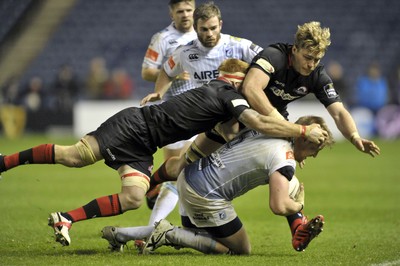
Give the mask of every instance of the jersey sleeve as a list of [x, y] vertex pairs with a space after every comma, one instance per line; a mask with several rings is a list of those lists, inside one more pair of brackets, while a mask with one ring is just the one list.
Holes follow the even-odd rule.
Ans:
[[[290, 146], [289, 141], [287, 144], [282, 147], [278, 148], [276, 153], [272, 160], [266, 162], [266, 169], [270, 169], [269, 175], [270, 175], [276, 171], [278, 171], [281, 169], [285, 169], [286, 172], [294, 174], [296, 166], [296, 162], [294, 158], [294, 154], [293, 150]], [[285, 175], [286, 179], [287, 178], [289, 177]], [[289, 181], [293, 177], [290, 177]]]
[[181, 60], [182, 51], [181, 53], [181, 47], [178, 47], [172, 54], [164, 64], [163, 66], [166, 73], [169, 77], [175, 77], [179, 75], [179, 74], [183, 72], [183, 70]]
[[251, 63], [254, 57], [263, 50], [262, 47], [261, 47], [249, 40], [245, 39], [239, 39], [237, 38], [241, 46], [243, 52], [243, 56], [242, 60], [246, 62]]
[[340, 102], [342, 101], [339, 95], [334, 87], [334, 85], [331, 79], [326, 72], [323, 66], [321, 66], [315, 71], [316, 79], [317, 81], [315, 85], [315, 89], [314, 93], [317, 99], [326, 107], [335, 102]]
[[226, 90], [222, 98], [225, 102], [225, 104], [232, 115], [233, 115], [237, 120], [244, 110], [249, 109], [250, 109], [250, 106], [246, 99], [238, 92], [235, 90]]
[[251, 63], [251, 68], [254, 67], [259, 69], [263, 71], [266, 75], [270, 76], [270, 77], [274, 75], [277, 70], [282, 68], [285, 67], [285, 62], [287, 61], [286, 56], [283, 52], [274, 47], [269, 46], [265, 49], [256, 55], [253, 59]]
[[163, 38], [161, 32], [154, 34], [148, 47], [146, 51], [144, 59], [142, 64], [142, 68], [157, 68], [157, 69], [161, 68], [162, 62], [165, 55], [165, 51], [163, 44]]

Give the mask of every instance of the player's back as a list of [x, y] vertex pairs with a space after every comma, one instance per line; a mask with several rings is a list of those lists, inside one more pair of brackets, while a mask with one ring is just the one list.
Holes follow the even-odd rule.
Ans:
[[174, 97], [169, 100], [157, 105], [146, 106], [142, 108], [147, 123], [155, 143], [160, 147], [178, 140], [187, 139], [199, 133], [212, 129], [218, 122], [229, 119], [233, 116], [238, 116], [244, 108], [249, 108], [244, 105], [233, 106], [232, 100], [239, 99], [244, 100], [243, 96], [238, 93], [234, 87], [224, 81], [214, 80], [208, 84], [181, 94]]
[[[268, 184], [270, 175], [278, 169], [287, 165], [294, 168], [296, 164], [292, 156], [287, 157], [287, 153], [293, 153], [292, 146], [287, 140], [272, 138], [251, 130], [248, 130], [209, 156], [201, 159], [192, 165], [189, 165], [185, 170], [186, 181], [199, 195], [213, 199], [221, 199], [232, 200], [237, 197], [258, 186]], [[200, 173], [199, 169], [203, 170]]]

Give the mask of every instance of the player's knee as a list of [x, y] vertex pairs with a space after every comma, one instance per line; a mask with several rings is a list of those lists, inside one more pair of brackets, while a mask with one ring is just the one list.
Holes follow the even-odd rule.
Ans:
[[82, 138], [79, 142], [74, 145], [74, 146], [78, 152], [79, 156], [75, 162], [74, 161], [75, 167], [81, 167], [93, 164], [97, 161], [97, 159], [93, 152], [93, 151], [90, 145], [86, 139]]
[[128, 210], [132, 210], [137, 209], [143, 204], [144, 195], [141, 196], [130, 193], [122, 193], [119, 195], [120, 199], [121, 206], [124, 211]]
[[251, 253], [251, 247], [250, 243], [246, 244], [243, 244], [240, 248], [233, 250], [231, 250], [233, 255], [250, 255]]
[[142, 204], [144, 200], [145, 195], [149, 188], [149, 177], [138, 171], [126, 171], [121, 173], [122, 191], [120, 195], [120, 200], [124, 210], [130, 210], [139, 208]]

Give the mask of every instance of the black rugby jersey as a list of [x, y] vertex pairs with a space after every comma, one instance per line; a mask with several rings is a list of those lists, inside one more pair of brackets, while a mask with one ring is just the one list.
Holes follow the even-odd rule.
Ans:
[[[277, 43], [269, 46], [257, 55], [253, 60], [250, 67], [255, 67], [260, 69], [270, 77], [270, 81], [264, 91], [272, 105], [282, 114], [287, 118], [287, 104], [303, 97], [310, 93], [314, 93], [317, 99], [326, 107], [335, 102], [341, 102], [340, 97], [334, 87], [331, 79], [326, 72], [323, 65], [319, 64], [313, 72], [308, 76], [302, 76], [295, 70], [291, 64], [290, 56], [293, 45], [280, 43]], [[266, 60], [271, 64], [274, 69], [272, 74], [268, 73], [263, 67], [256, 63], [261, 57]]]
[[190, 138], [195, 135], [212, 129], [219, 122], [228, 120], [233, 117], [238, 118], [243, 111], [249, 108], [249, 104], [237, 90], [229, 84], [223, 81], [217, 80], [212, 80], [207, 84], [178, 95], [160, 104], [141, 107], [141, 109], [146, 120], [153, 143], [159, 147], [181, 140]]

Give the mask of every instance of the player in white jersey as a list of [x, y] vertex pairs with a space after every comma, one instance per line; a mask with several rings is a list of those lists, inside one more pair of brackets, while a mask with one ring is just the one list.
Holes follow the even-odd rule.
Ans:
[[[170, 15], [173, 21], [169, 26], [153, 35], [145, 55], [142, 66], [142, 78], [147, 81], [155, 82], [164, 63], [172, 54], [175, 49], [180, 46], [188, 43], [197, 38], [196, 33], [193, 28], [193, 13], [195, 6], [194, 0], [171, 0], [169, 4]], [[177, 74], [178, 78], [173, 81], [169, 90], [165, 97], [167, 99], [179, 93], [179, 91], [185, 91], [191, 88], [190, 82], [188, 82], [186, 75], [182, 75], [182, 72]]]
[[[143, 99], [141, 104], [168, 98], [168, 94], [177, 77], [183, 72], [187, 72], [190, 79], [191, 88], [199, 87], [213, 79], [218, 78], [218, 67], [225, 59], [234, 58], [250, 63], [255, 55], [262, 50], [259, 46], [254, 44], [248, 40], [235, 37], [221, 33], [222, 24], [221, 13], [218, 7], [212, 3], [206, 3], [199, 6], [194, 12], [194, 27], [197, 34], [197, 39], [190, 42], [177, 48], [163, 65], [159, 73], [155, 86], [155, 93], [150, 94]], [[157, 195], [158, 190], [154, 189], [148, 194], [147, 201], [149, 206]], [[189, 87], [174, 87], [173, 95], [185, 92]], [[171, 183], [164, 184], [160, 193], [172, 194], [162, 190], [166, 188], [171, 191], [175, 191]], [[172, 210], [172, 206], [175, 206], [174, 201], [169, 198], [169, 207], [165, 207], [165, 210]], [[209, 147], [217, 147], [221, 145], [209, 139]], [[164, 156], [166, 161], [174, 156], [170, 153], [170, 156]], [[180, 145], [182, 157], [186, 148], [184, 150]], [[205, 154], [209, 154], [206, 150], [201, 152]], [[154, 173], [158, 177], [158, 170]], [[200, 138], [204, 139], [206, 137], [202, 136]], [[169, 146], [166, 148], [173, 148]]]
[[155, 92], [148, 95], [142, 99], [141, 104], [143, 105], [149, 102], [161, 100], [170, 87], [170, 83], [181, 73], [186, 70], [189, 73], [193, 88], [198, 87], [218, 77], [218, 67], [225, 59], [234, 58], [250, 63], [254, 56], [263, 49], [249, 40], [236, 37], [221, 33], [222, 25], [221, 12], [215, 4], [207, 3], [199, 6], [194, 13], [194, 25], [197, 35], [197, 39], [185, 45], [178, 47], [164, 64], [157, 78], [155, 86]]
[[[174, 227], [164, 219], [159, 222], [153, 227], [138, 227], [130, 230], [131, 234], [128, 238], [123, 232], [127, 228], [109, 228], [110, 234], [115, 243], [125, 242], [141, 236], [149, 239], [143, 249], [145, 253], [154, 250], [163, 244], [193, 248], [204, 253], [250, 254], [250, 243], [246, 232], [231, 203], [233, 199], [244, 194], [257, 186], [269, 184], [269, 204], [273, 214], [287, 216], [297, 213], [304, 218], [301, 212], [304, 206], [304, 188], [301, 184], [299, 191], [292, 199], [289, 194], [289, 183], [298, 179], [294, 176], [296, 164], [310, 156], [316, 157], [321, 148], [333, 145], [333, 139], [322, 117], [308, 116], [299, 119], [296, 123], [304, 125], [316, 123], [329, 133], [322, 144], [315, 144], [297, 138], [291, 142], [285, 139], [271, 138], [251, 130], [247, 130], [215, 152], [187, 166], [178, 179], [178, 187], [181, 205], [184, 209], [182, 220], [182, 224], [185, 228]], [[308, 222], [298, 223], [294, 230], [292, 242], [294, 248], [298, 251], [304, 250], [313, 238], [322, 231], [324, 217], [320, 215]], [[202, 233], [199, 229], [204, 229]]]
[[[195, 8], [195, 0], [169, 0], [169, 11], [172, 21], [170, 25], [161, 31], [153, 35], [145, 55], [142, 66], [142, 78], [147, 81], [155, 82], [161, 69], [163, 64], [169, 57], [176, 48], [193, 40], [197, 37], [196, 33], [193, 28], [193, 12]], [[155, 221], [164, 218], [173, 210], [178, 198], [175, 187], [165, 183], [163, 188], [160, 192], [160, 198], [165, 198], [165, 201], [146, 200], [148, 207], [153, 210], [149, 220], [149, 225], [153, 225]], [[173, 81], [169, 90], [165, 95], [164, 100], [168, 99], [192, 88], [187, 72], [181, 71]], [[163, 148], [164, 160], [178, 155], [189, 146], [191, 142], [183, 140], [178, 142], [167, 145]]]

